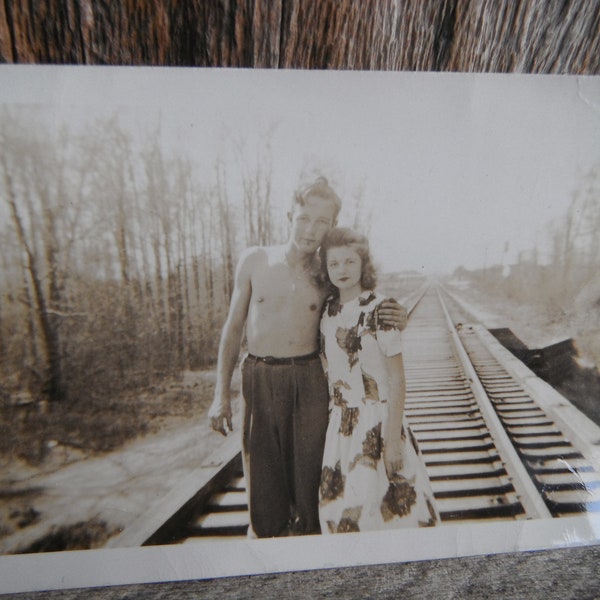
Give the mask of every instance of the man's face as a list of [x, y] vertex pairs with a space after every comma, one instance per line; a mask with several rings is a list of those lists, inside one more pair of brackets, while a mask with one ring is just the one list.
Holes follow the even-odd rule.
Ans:
[[310, 254], [316, 252], [320, 245], [324, 237], [334, 224], [334, 216], [335, 212], [332, 202], [313, 196], [308, 196], [303, 207], [295, 203], [291, 217], [291, 240], [298, 250], [304, 253]]

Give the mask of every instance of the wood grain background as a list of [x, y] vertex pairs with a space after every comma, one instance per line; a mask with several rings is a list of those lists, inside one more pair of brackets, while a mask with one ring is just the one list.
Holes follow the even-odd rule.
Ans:
[[[600, 73], [600, 0], [246, 0], [124, 0], [118, 3], [107, 0], [3, 0], [0, 4], [0, 61], [9, 63], [88, 64], [317, 69], [347, 69], [568, 74], [596, 75]], [[600, 546], [584, 548], [476, 557], [394, 565], [178, 583], [13, 595], [17, 598], [71, 598], [88, 597], [102, 600], [119, 598], [274, 597], [483, 598], [487, 597], [532, 598], [600, 598]]]
[[27, 63], [142, 65], [269, 68], [400, 70], [598, 74], [600, 67], [600, 1], [594, 0], [310, 0], [125, 0], [116, 3], [109, 0], [5, 0], [0, 3], [0, 59], [4, 62]]

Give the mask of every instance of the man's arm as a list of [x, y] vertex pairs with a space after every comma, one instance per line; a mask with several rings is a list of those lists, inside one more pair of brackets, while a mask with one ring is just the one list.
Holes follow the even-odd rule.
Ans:
[[217, 368], [217, 379], [213, 401], [208, 414], [209, 422], [212, 429], [226, 435], [228, 430], [233, 431], [232, 422], [231, 399], [231, 380], [240, 351], [241, 341], [247, 317], [251, 295], [251, 267], [252, 257], [255, 249], [249, 249], [240, 258], [236, 272], [233, 292], [227, 319], [222, 332], [219, 348]]

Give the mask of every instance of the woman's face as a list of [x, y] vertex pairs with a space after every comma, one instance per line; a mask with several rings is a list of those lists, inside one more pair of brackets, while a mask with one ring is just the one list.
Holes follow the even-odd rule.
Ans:
[[361, 284], [362, 264], [360, 255], [352, 248], [348, 246], [330, 248], [327, 251], [327, 270], [329, 278], [332, 284], [348, 295], [352, 292], [359, 294], [362, 290]]

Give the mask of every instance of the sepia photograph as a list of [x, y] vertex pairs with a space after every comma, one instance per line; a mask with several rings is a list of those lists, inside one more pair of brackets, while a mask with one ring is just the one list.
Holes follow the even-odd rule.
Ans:
[[599, 544], [600, 533], [600, 78], [577, 76], [117, 67], [2, 66], [0, 73], [0, 593], [190, 579], [412, 561]]

